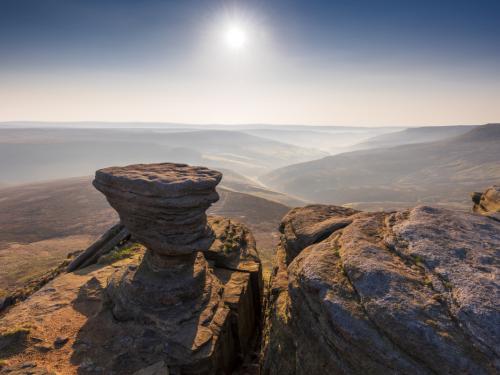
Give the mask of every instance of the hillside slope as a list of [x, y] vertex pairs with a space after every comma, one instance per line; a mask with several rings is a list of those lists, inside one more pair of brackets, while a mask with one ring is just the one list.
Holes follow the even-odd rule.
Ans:
[[389, 208], [412, 205], [416, 202], [441, 204], [468, 207], [469, 203], [467, 197], [468, 192], [482, 189], [500, 180], [500, 124], [488, 124], [474, 129], [463, 135], [437, 142], [400, 146], [388, 148], [350, 152], [275, 170], [261, 178], [271, 188], [315, 202], [343, 204], [351, 203], [364, 208]]
[[351, 150], [371, 149], [375, 148], [390, 147], [406, 144], [411, 144], [431, 142], [442, 140], [467, 133], [476, 127], [476, 125], [467, 125], [465, 126], [433, 126], [410, 128], [400, 131], [378, 135], [350, 147]]
[[350, 127], [337, 128], [325, 126], [323, 127], [303, 127], [291, 128], [284, 126], [281, 128], [249, 129], [242, 130], [246, 133], [261, 137], [291, 144], [302, 147], [305, 145], [333, 154], [343, 152], [350, 150], [352, 146], [377, 135], [394, 132], [401, 129], [397, 128], [393, 129], [389, 128], [371, 127], [362, 128]]

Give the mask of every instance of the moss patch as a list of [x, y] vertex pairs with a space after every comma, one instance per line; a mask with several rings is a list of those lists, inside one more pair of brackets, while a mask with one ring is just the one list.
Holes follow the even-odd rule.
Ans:
[[224, 253], [228, 253], [234, 251], [239, 250], [244, 241], [243, 232], [242, 228], [233, 224], [229, 220], [229, 224], [226, 228], [224, 232], [219, 239], [223, 242], [223, 249]]
[[135, 254], [140, 250], [140, 245], [136, 243], [126, 244], [120, 247], [115, 247], [111, 252], [100, 257], [98, 261], [99, 264], [111, 264], [120, 260], [131, 257]]

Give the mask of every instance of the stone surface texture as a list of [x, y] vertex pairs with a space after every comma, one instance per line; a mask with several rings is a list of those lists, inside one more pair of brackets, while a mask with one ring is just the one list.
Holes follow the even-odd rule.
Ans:
[[165, 163], [158, 164], [141, 164], [122, 167], [112, 167], [98, 170], [95, 175], [94, 186], [105, 195], [109, 203], [118, 213], [122, 223], [132, 234], [136, 239], [157, 254], [168, 255], [191, 254], [194, 250], [203, 251], [209, 248], [214, 238], [207, 224], [206, 211], [211, 204], [217, 201], [219, 197], [215, 189], [222, 177], [222, 173], [202, 167], [194, 167], [183, 164]]
[[292, 210], [284, 219], [281, 228], [283, 236], [277, 251], [266, 315], [263, 355], [263, 374], [497, 374], [500, 370], [500, 295], [499, 281], [500, 223], [490, 218], [474, 214], [422, 206], [403, 211], [390, 213], [366, 213], [333, 206], [316, 205]]
[[116, 319], [124, 321], [133, 319], [154, 324], [161, 328], [166, 335], [175, 336], [178, 332], [180, 324], [196, 310], [208, 321], [215, 317], [217, 305], [220, 301], [221, 285], [210, 269], [202, 252], [208, 250], [215, 238], [212, 229], [207, 223], [206, 211], [211, 204], [218, 200], [218, 195], [215, 189], [222, 177], [222, 173], [202, 167], [194, 167], [183, 164], [162, 163], [158, 164], [142, 164], [105, 168], [97, 171], [93, 183], [95, 187], [105, 195], [111, 206], [117, 210], [122, 223], [135, 239], [146, 246], [147, 250], [143, 262], [136, 267], [130, 267], [115, 273], [111, 279], [107, 289], [113, 306], [113, 313]]

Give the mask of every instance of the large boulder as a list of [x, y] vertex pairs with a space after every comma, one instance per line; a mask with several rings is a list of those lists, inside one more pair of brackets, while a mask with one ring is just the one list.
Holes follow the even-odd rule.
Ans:
[[333, 206], [312, 206], [293, 210], [284, 220], [282, 227], [283, 237], [277, 252], [267, 312], [263, 364], [263, 374], [497, 374], [500, 370], [500, 297], [499, 278], [500, 223], [483, 216], [423, 206], [400, 212], [386, 213], [364, 213]]

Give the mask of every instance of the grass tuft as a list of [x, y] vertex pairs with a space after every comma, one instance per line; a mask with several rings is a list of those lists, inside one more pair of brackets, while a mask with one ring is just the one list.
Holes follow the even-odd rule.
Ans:
[[241, 246], [243, 240], [240, 233], [237, 234], [236, 231], [235, 226], [230, 223], [226, 228], [224, 234], [220, 237], [223, 242], [223, 252], [227, 254], [228, 253], [238, 250]]
[[432, 279], [430, 277], [426, 276], [423, 282], [424, 282], [424, 285], [428, 287], [432, 287], [433, 283], [432, 285]]
[[111, 252], [100, 257], [98, 261], [99, 264], [111, 264], [123, 259], [128, 258], [136, 254], [139, 249], [140, 245], [136, 243], [132, 243], [134, 244], [130, 244], [120, 247], [115, 247]]
[[420, 267], [424, 267], [424, 262], [422, 257], [418, 255], [413, 255], [412, 257], [414, 262], [416, 266]]

